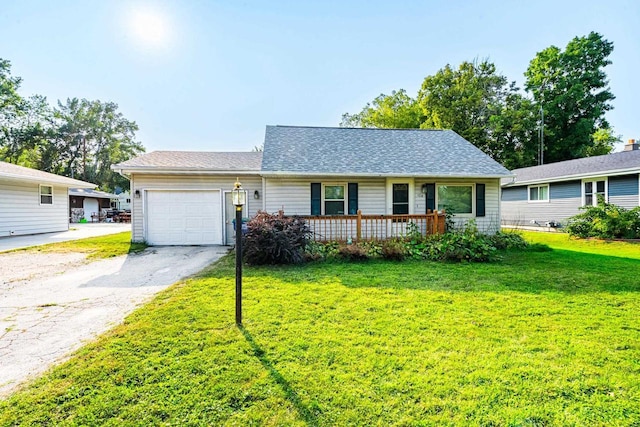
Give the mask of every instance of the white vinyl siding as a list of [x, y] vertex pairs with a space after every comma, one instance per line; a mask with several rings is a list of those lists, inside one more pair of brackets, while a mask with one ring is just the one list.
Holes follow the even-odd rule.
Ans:
[[[311, 183], [332, 183], [331, 179], [319, 177], [302, 179], [290, 178], [265, 178], [265, 211], [275, 213], [282, 209], [286, 215], [310, 215], [311, 203]], [[364, 214], [385, 214], [385, 179], [345, 179], [350, 183], [358, 183], [358, 208]]]
[[[426, 212], [426, 199], [421, 189], [422, 184], [438, 182], [438, 180], [425, 178], [394, 179], [387, 182], [386, 178], [344, 178], [347, 182], [358, 183], [358, 208], [364, 214], [390, 214], [392, 203], [390, 199], [391, 193], [389, 184], [395, 182], [411, 182], [410, 189], [412, 193], [409, 198], [411, 204], [410, 213], [422, 214]], [[315, 178], [265, 178], [265, 211], [274, 213], [283, 208], [285, 215], [310, 215], [311, 192], [310, 187], [311, 182], [329, 182], [329, 179], [319, 177]], [[486, 216], [476, 218], [471, 215], [459, 216], [456, 220], [460, 225], [474, 217], [481, 231], [492, 232], [499, 230], [500, 220], [500, 184], [499, 179], [450, 179], [445, 182], [451, 184], [464, 184], [473, 185], [477, 183], [485, 183], [485, 202]], [[475, 192], [473, 203], [475, 207]]]
[[40, 204], [40, 184], [15, 180], [1, 180], [0, 182], [0, 237], [14, 235], [36, 234], [41, 233], [65, 231], [69, 229], [68, 188], [53, 185], [52, 204]]
[[[143, 193], [148, 190], [220, 190], [222, 195], [226, 191], [232, 190], [236, 179], [236, 175], [220, 176], [194, 175], [159, 175], [133, 174], [131, 178], [132, 210], [132, 240], [136, 242], [145, 241], [145, 230], [143, 204]], [[248, 216], [254, 216], [262, 207], [263, 198], [262, 189], [262, 179], [257, 175], [241, 175], [237, 176], [248, 195], [247, 202]], [[256, 189], [260, 192], [260, 200], [252, 198]], [[141, 198], [135, 197], [135, 190], [141, 191]], [[225, 205], [220, 205], [223, 213]], [[224, 226], [220, 218], [220, 227]]]

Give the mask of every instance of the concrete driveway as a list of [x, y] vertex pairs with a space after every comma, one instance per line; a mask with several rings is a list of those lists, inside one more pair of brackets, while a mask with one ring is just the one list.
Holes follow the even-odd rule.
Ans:
[[206, 247], [152, 247], [140, 253], [87, 263], [83, 254], [72, 253], [62, 254], [29, 251], [0, 254], [0, 397], [5, 397], [22, 382], [47, 370], [50, 366], [63, 360], [73, 351], [119, 323], [137, 306], [150, 299], [154, 294], [181, 279], [196, 273], [226, 253], [229, 248], [210, 246]]
[[0, 252], [9, 250], [22, 248], [46, 244], [99, 236], [103, 235], [114, 234], [127, 231], [131, 231], [131, 224], [126, 223], [86, 223], [82, 224], [70, 224], [70, 228], [68, 231], [19, 236], [3, 237], [0, 238]]

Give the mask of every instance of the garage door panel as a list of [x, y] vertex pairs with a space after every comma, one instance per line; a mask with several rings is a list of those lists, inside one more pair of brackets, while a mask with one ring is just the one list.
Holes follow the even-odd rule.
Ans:
[[147, 219], [147, 243], [154, 245], [188, 245], [211, 244], [222, 244], [222, 233], [221, 202], [219, 190], [201, 191], [172, 191], [148, 190], [146, 215]]

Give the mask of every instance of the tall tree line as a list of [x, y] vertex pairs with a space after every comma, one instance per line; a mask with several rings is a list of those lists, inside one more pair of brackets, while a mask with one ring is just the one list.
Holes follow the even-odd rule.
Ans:
[[111, 164], [121, 162], [144, 152], [144, 146], [134, 137], [138, 127], [136, 123], [125, 118], [116, 103], [74, 98], [68, 98], [65, 102], [59, 101], [56, 106], [51, 106], [45, 97], [37, 95], [27, 98], [20, 96], [18, 92], [21, 82], [21, 78], [11, 75], [10, 62], [0, 58], [0, 160], [95, 183], [103, 190], [112, 191], [118, 188], [128, 188], [129, 184], [125, 178], [110, 170]]
[[[388, 95], [381, 94], [356, 114], [343, 114], [341, 126], [358, 127], [452, 129], [510, 169], [583, 157], [609, 153], [618, 140], [605, 117], [605, 112], [612, 109], [611, 102], [615, 98], [609, 89], [604, 68], [612, 62], [608, 58], [613, 50], [613, 43], [606, 40], [600, 34], [593, 32], [586, 36], [573, 38], [564, 50], [551, 46], [536, 54], [524, 74], [526, 79], [523, 91], [496, 70], [496, 65], [487, 60], [464, 62], [456, 68], [447, 65], [431, 76], [425, 78], [416, 97], [410, 97], [403, 88]], [[539, 147], [541, 139], [545, 143], [541, 154]]]

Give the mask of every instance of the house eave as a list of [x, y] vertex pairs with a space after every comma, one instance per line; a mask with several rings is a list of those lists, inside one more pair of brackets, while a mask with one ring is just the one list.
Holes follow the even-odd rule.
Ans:
[[[608, 176], [618, 176], [636, 173], [640, 173], [640, 168], [635, 167], [633, 168], [629, 168], [614, 170], [593, 172], [577, 174], [565, 175], [549, 178], [545, 178], [522, 181], [516, 181], [500, 185], [504, 188], [545, 183], [552, 183], [573, 180], [584, 179]], [[502, 178], [508, 178], [507, 176]], [[511, 175], [515, 177], [516, 175]]]
[[142, 174], [155, 175], [159, 174], [180, 175], [259, 175], [260, 171], [255, 169], [249, 170], [222, 170], [198, 168], [186, 168], [182, 167], [178, 168], [156, 167], [152, 166], [146, 167], [117, 167], [117, 165], [112, 165], [111, 169], [121, 174], [131, 175], [132, 174]]
[[5, 179], [13, 181], [25, 181], [34, 183], [55, 185], [60, 187], [73, 188], [96, 188], [98, 185], [82, 181], [76, 180], [71, 178], [61, 177], [63, 179], [55, 179], [33, 176], [27, 176], [18, 174], [4, 173], [0, 173], [0, 179]]

